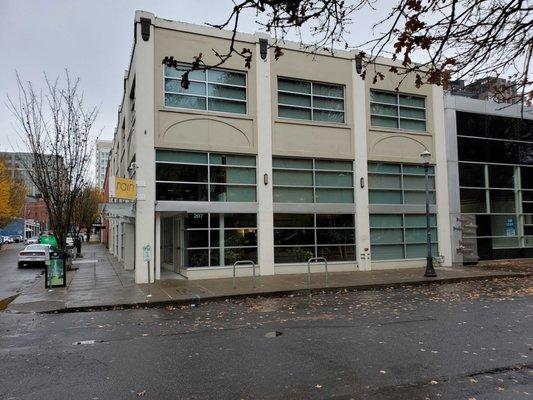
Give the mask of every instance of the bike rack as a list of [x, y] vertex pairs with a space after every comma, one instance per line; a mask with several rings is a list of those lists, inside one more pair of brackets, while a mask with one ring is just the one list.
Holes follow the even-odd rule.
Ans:
[[318, 262], [323, 262], [325, 266], [326, 284], [327, 287], [328, 285], [328, 263], [326, 258], [324, 257], [312, 257], [314, 258], [310, 258], [307, 262], [308, 270], [307, 281], [308, 285], [308, 289], [310, 290], [311, 280], [311, 263]]
[[255, 273], [256, 265], [254, 261], [250, 260], [242, 260], [240, 261], [236, 261], [233, 265], [233, 287], [235, 290], [236, 286], [236, 266], [239, 265], [249, 265], [251, 264], [253, 268], [253, 288], [255, 288], [255, 278], [256, 274]]

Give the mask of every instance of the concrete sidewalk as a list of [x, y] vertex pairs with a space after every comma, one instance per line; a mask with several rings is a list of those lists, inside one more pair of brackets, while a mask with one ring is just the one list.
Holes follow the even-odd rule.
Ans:
[[[79, 270], [68, 272], [68, 284], [66, 288], [45, 289], [43, 278], [25, 290], [7, 307], [7, 311], [22, 312], [72, 311], [96, 308], [125, 307], [182, 303], [242, 296], [277, 295], [307, 291], [307, 274], [266, 276], [256, 278], [256, 289], [252, 284], [252, 277], [237, 278], [235, 290], [232, 279], [218, 279], [189, 281], [185, 279], [164, 279], [155, 283], [138, 285], [134, 281], [133, 271], [125, 271], [122, 265], [100, 244], [89, 244], [84, 247], [84, 258], [77, 260], [75, 265]], [[447, 283], [468, 280], [474, 280], [510, 277], [523, 277], [529, 280], [533, 274], [529, 271], [516, 271], [470, 267], [437, 268], [438, 278], [424, 278], [422, 268], [329, 273], [328, 289], [348, 288], [352, 290], [362, 290], [383, 287], [426, 284], [434, 282]], [[312, 273], [311, 289], [316, 290], [325, 290], [325, 276], [323, 272]]]

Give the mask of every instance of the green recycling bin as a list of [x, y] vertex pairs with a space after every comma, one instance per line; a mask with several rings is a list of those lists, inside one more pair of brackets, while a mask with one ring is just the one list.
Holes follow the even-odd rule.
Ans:
[[65, 252], [60, 251], [56, 250], [50, 250], [49, 254], [49, 258], [46, 262], [45, 273], [45, 288], [62, 287], [66, 287], [66, 260], [67, 256]]

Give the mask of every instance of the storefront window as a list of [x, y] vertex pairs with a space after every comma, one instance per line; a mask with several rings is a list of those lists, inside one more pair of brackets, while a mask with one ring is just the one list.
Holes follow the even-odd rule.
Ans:
[[246, 260], [251, 260], [257, 263], [257, 219], [256, 214], [222, 214], [194, 213], [187, 215], [186, 226], [186, 243], [187, 253], [185, 265], [189, 267], [209, 267], [230, 266], [237, 261]]
[[[372, 259], [377, 260], [389, 260], [417, 258], [424, 258], [427, 254], [427, 239], [426, 216], [423, 214], [372, 214], [370, 217], [371, 251]], [[437, 238], [436, 219], [435, 215], [431, 215], [430, 219], [432, 247], [432, 251], [434, 256], [438, 255]]]
[[279, 264], [288, 263], [305, 263], [310, 257], [324, 257], [329, 261], [352, 261], [356, 259], [355, 246], [355, 223], [353, 214], [274, 214], [274, 251], [275, 263]]

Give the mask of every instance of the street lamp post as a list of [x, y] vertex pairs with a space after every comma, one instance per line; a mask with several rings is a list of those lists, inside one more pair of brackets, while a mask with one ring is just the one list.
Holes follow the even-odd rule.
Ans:
[[437, 275], [434, 268], [432, 252], [431, 235], [430, 213], [429, 206], [430, 201], [429, 196], [429, 166], [431, 157], [431, 153], [426, 150], [420, 154], [422, 163], [424, 167], [425, 175], [426, 213], [426, 221], [427, 243], [427, 251], [426, 268], [424, 276], [427, 277], [436, 277]]

